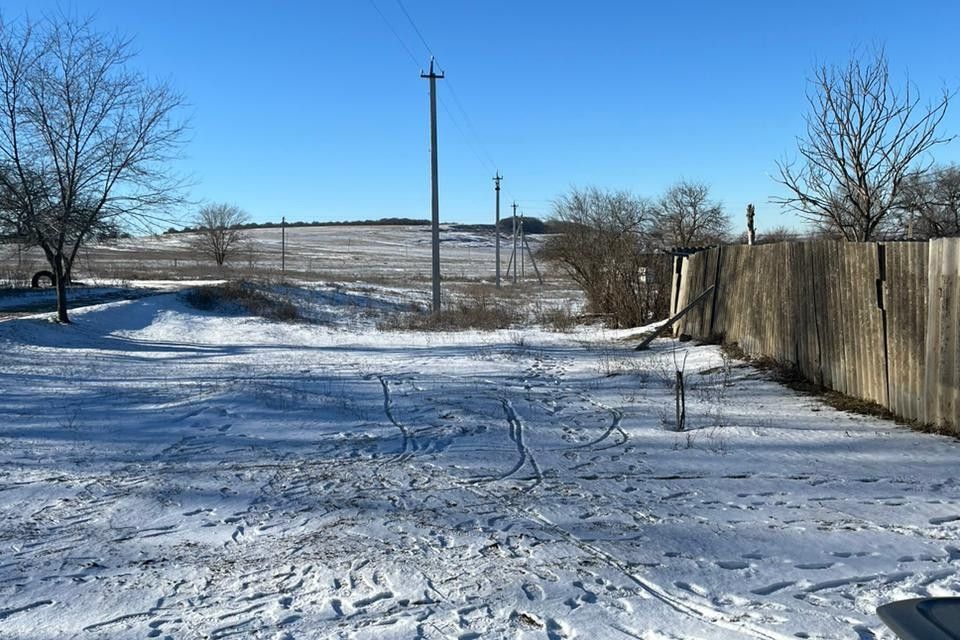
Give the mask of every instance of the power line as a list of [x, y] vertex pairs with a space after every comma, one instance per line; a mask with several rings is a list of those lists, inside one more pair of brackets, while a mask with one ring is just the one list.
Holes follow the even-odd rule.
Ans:
[[386, 17], [374, 0], [368, 0], [382, 20], [413, 62], [415, 66], [419, 69], [420, 65], [416, 57], [412, 52], [403, 39], [395, 29], [390, 21]]
[[[401, 0], [396, 0], [396, 2], [414, 30], [422, 43], [432, 58], [437, 59], [432, 50], [403, 4]], [[441, 67], [441, 73], [443, 70]]]
[[[456, 119], [444, 100], [441, 97], [439, 100], [444, 110], [447, 114], [457, 130], [468, 145], [481, 165], [487, 164], [486, 162], [479, 154], [476, 148]], [[497, 171], [496, 166], [493, 164], [489, 164], [486, 169]]]
[[489, 162], [492, 168], [496, 168], [496, 163], [482, 143], [482, 140], [472, 122], [470, 118], [458, 97], [453, 85], [454, 84], [448, 82], [447, 87], [456, 105], [462, 114], [467, 125], [476, 139], [481, 150], [484, 154]]

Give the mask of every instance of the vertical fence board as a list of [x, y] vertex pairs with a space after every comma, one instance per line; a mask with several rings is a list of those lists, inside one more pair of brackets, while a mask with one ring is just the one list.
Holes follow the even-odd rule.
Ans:
[[862, 280], [860, 294], [865, 310], [868, 323], [861, 335], [866, 360], [865, 364], [870, 372], [870, 396], [865, 396], [882, 406], [887, 406], [888, 401], [887, 390], [887, 373], [883, 313], [878, 303], [877, 292], [877, 282], [880, 276], [878, 243], [863, 243]]
[[940, 321], [940, 340], [937, 346], [939, 359], [938, 383], [938, 415], [941, 421], [945, 421], [950, 417], [951, 411], [952, 390], [957, 384], [954, 367], [952, 361], [952, 333], [951, 328], [956, 324], [955, 305], [955, 286], [951, 278], [952, 267], [956, 262], [955, 246], [948, 242], [943, 242], [941, 269], [939, 276], [940, 286], [943, 291], [941, 296]]
[[955, 240], [944, 240], [942, 284], [946, 294], [943, 298], [944, 302], [944, 310], [941, 315], [943, 324], [941, 328], [941, 349], [942, 357], [940, 365], [940, 413], [942, 423], [956, 423], [958, 387], [960, 383], [958, 371], [958, 325], [960, 318], [958, 311], [958, 292], [958, 274], [960, 263], [960, 243]]
[[727, 336], [731, 335], [731, 322], [733, 318], [732, 307], [732, 297], [734, 293], [731, 288], [731, 282], [735, 281], [735, 278], [731, 278], [730, 274], [736, 271], [736, 251], [738, 247], [734, 246], [724, 248], [720, 272], [718, 276], [716, 295], [716, 311], [714, 328], [717, 333], [723, 335], [725, 341], [731, 341]]
[[861, 323], [857, 332], [857, 339], [859, 346], [858, 368], [863, 369], [863, 385], [860, 395], [882, 404], [886, 403], [885, 381], [885, 372], [882, 329], [880, 321], [880, 312], [876, 295], [876, 282], [879, 272], [877, 265], [878, 261], [877, 247], [876, 243], [866, 243], [859, 246], [859, 255], [854, 256], [854, 263], [857, 274], [856, 290], [857, 302], [860, 312]]
[[941, 426], [951, 426], [955, 431], [960, 432], [960, 407], [958, 401], [960, 378], [960, 338], [958, 334], [960, 283], [960, 239], [938, 239], [930, 242], [928, 287], [929, 292], [927, 320], [925, 381], [926, 421]]
[[834, 388], [833, 376], [832, 343], [832, 334], [830, 329], [829, 312], [831, 307], [832, 291], [827, 285], [826, 270], [826, 251], [825, 242], [810, 243], [810, 251], [812, 256], [813, 272], [811, 276], [811, 286], [815, 293], [814, 304], [816, 310], [818, 329], [818, 348], [821, 378], [820, 383], [825, 387]]
[[800, 355], [798, 365], [802, 374], [808, 379], [817, 384], [822, 384], [822, 375], [819, 348], [819, 338], [820, 312], [822, 308], [822, 293], [814, 285], [818, 268], [816, 260], [815, 243], [793, 243], [795, 254], [794, 268], [798, 275], [799, 284], [795, 302], [802, 307], [804, 314], [797, 318], [804, 325], [798, 328], [798, 335], [803, 341], [803, 345], [798, 351]]
[[942, 264], [943, 243], [933, 240], [929, 245], [928, 268], [928, 304], [926, 321], [927, 325], [925, 340], [925, 366], [924, 421], [932, 424], [940, 424], [939, 412], [937, 408], [938, 398], [938, 368], [940, 360], [939, 348], [941, 323], [939, 315], [942, 304], [943, 292], [940, 280]]
[[888, 408], [896, 414], [912, 420], [924, 420], [921, 399], [923, 395], [923, 373], [925, 366], [925, 345], [926, 321], [921, 322], [919, 312], [927, 308], [927, 243], [887, 243], [885, 247], [886, 255], [886, 284], [884, 296], [887, 313], [887, 342], [889, 389], [889, 401]]
[[836, 373], [837, 390], [843, 393], [850, 393], [851, 385], [849, 381], [853, 374], [848, 369], [848, 364], [851, 360], [851, 346], [847, 338], [847, 322], [851, 313], [849, 306], [849, 275], [845, 267], [845, 263], [840, 252], [838, 243], [830, 242], [831, 263], [831, 273], [835, 274], [833, 286], [837, 289], [837, 296], [836, 305], [833, 311], [836, 329], [834, 345], [837, 362]]
[[682, 273], [685, 257], [678, 255], [673, 256], [673, 270], [671, 280], [671, 295], [669, 313], [671, 317], [679, 310], [678, 306], [680, 290], [684, 281]]
[[[698, 254], [700, 261], [700, 280], [697, 289], [698, 295], [708, 287], [711, 283], [710, 278], [711, 266], [714, 261], [713, 250], [708, 250]], [[694, 328], [698, 335], [705, 335], [708, 331], [708, 311], [712, 297], [708, 295], [704, 301], [696, 308], [694, 319], [695, 324]]]
[[917, 400], [918, 407], [917, 411], [919, 420], [926, 421], [926, 405], [925, 401], [926, 387], [925, 377], [927, 352], [926, 347], [927, 339], [927, 315], [930, 304], [931, 292], [929, 288], [929, 262], [932, 246], [926, 242], [925, 249], [922, 255], [917, 256], [918, 260], [917, 268], [922, 270], [920, 280], [923, 285], [924, 297], [924, 307], [916, 309], [915, 320], [918, 327], [922, 327], [923, 333], [923, 339], [921, 343], [922, 354], [921, 363], [922, 367], [916, 374], [921, 393]]
[[[926, 359], [927, 355], [926, 348], [927, 314], [930, 303], [930, 291], [926, 281], [928, 276], [921, 276], [920, 280], [923, 293], [923, 306], [915, 310], [915, 324], [923, 330], [923, 337], [919, 348], [922, 349], [921, 368], [914, 374], [918, 380], [916, 384], [921, 389], [921, 393], [916, 400], [918, 419], [925, 422], [925, 394], [926, 390], [925, 383]], [[921, 274], [927, 274], [929, 269], [929, 253], [931, 249], [930, 244], [925, 244], [923, 253], [916, 256], [917, 264], [915, 268], [919, 269]]]

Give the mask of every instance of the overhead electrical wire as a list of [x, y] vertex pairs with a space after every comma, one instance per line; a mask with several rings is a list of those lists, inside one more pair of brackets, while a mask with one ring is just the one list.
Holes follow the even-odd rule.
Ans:
[[419, 38], [421, 42], [432, 57], [436, 58], [431, 48], [403, 4], [401, 0], [396, 0], [398, 5]]
[[415, 66], [419, 68], [420, 64], [415, 56], [404, 40], [395, 29], [392, 24], [386, 17], [374, 0], [369, 0], [370, 3], [385, 24], [407, 54]]
[[[468, 145], [479, 163], [492, 173], [498, 173], [498, 165], [493, 158], [483, 143], [482, 139], [458, 96], [453, 84], [450, 79], [445, 77], [444, 82], [456, 107], [459, 111], [466, 126], [472, 134], [473, 140], [460, 124], [459, 119], [448, 106], [442, 95], [438, 97], [441, 105], [460, 135]], [[422, 71], [421, 64], [404, 39], [383, 12], [374, 0], [368, 0], [376, 12], [416, 67]], [[396, 0], [397, 5], [407, 20], [423, 46], [440, 68], [443, 69], [428, 42], [401, 0]], [[507, 185], [503, 185], [503, 189], [513, 201], [521, 202], [512, 192]]]

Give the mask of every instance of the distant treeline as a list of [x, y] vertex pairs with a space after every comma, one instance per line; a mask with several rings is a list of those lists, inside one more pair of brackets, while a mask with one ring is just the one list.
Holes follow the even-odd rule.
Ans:
[[[292, 221], [284, 223], [287, 228], [302, 227], [345, 226], [391, 226], [414, 225], [425, 225], [430, 224], [431, 220], [425, 219], [399, 218], [383, 218], [375, 220], [347, 221]], [[250, 222], [230, 227], [240, 229], [256, 229], [277, 228], [283, 225], [279, 222]], [[172, 227], [165, 231], [164, 234], [186, 233], [198, 231], [197, 227], [184, 226], [181, 230]]]
[[[286, 228], [309, 227], [344, 226], [403, 226], [428, 225], [432, 222], [427, 219], [419, 219], [390, 217], [373, 220], [331, 221], [294, 221], [285, 223]], [[551, 225], [537, 218], [531, 217], [524, 217], [523, 222], [525, 232], [531, 234], [553, 233]], [[232, 226], [231, 228], [247, 230], [277, 228], [282, 227], [280, 222], [250, 222]], [[444, 225], [456, 230], [465, 231], [494, 231], [495, 224], [454, 224]], [[166, 234], [188, 233], [199, 231], [197, 227], [186, 226], [180, 229], [172, 227], [162, 233]], [[500, 221], [501, 232], [510, 233], [512, 229], [512, 218], [508, 217]]]

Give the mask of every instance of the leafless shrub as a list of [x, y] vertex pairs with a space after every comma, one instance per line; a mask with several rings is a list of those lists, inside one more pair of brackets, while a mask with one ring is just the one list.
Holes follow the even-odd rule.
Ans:
[[587, 312], [603, 316], [616, 326], [638, 326], [666, 313], [669, 302], [669, 279], [669, 258], [658, 253], [651, 243], [647, 225], [653, 215], [653, 207], [649, 202], [626, 192], [606, 192], [593, 187], [584, 190], [574, 189], [554, 203], [554, 220], [561, 232], [547, 240], [540, 252], [544, 259], [562, 268], [583, 290], [587, 299]]
[[183, 294], [184, 300], [193, 307], [205, 311], [240, 312], [268, 319], [286, 322], [300, 321], [304, 319], [296, 306], [278, 294], [265, 292], [263, 288], [253, 283], [245, 281], [237, 281], [223, 284], [198, 287]]

